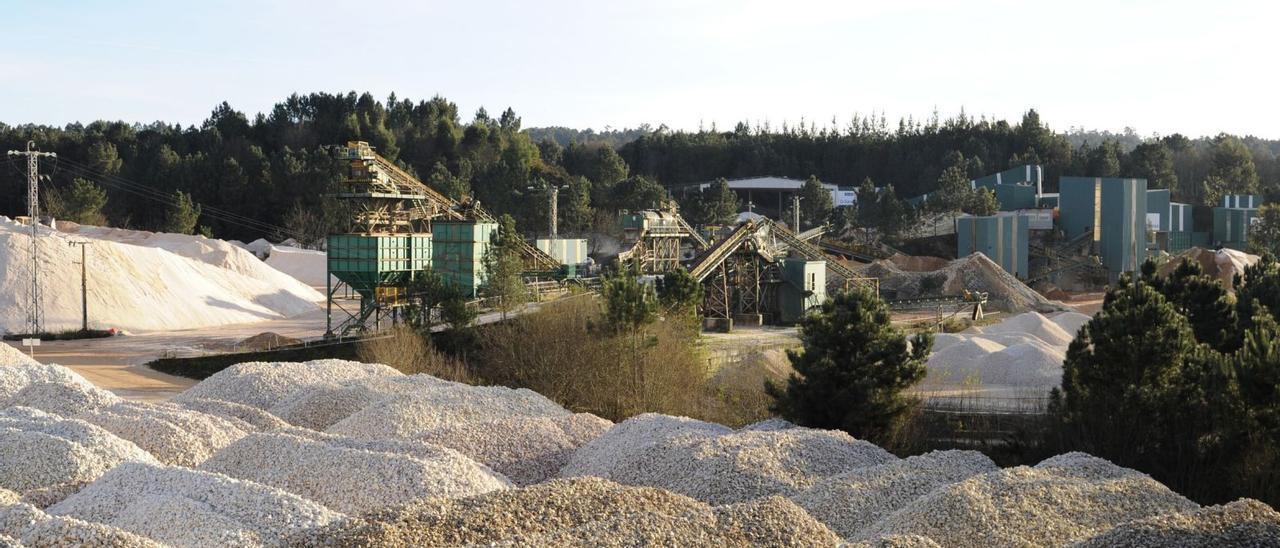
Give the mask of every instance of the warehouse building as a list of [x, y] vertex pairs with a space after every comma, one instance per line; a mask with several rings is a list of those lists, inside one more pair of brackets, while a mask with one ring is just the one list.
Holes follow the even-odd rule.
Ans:
[[1147, 255], [1147, 200], [1148, 196], [1146, 179], [1133, 179], [1090, 177], [1062, 177], [1060, 181], [1059, 216], [1060, 226], [1069, 240], [1090, 234], [1094, 248], [1114, 279], [1119, 273], [1137, 271]]
[[981, 252], [1008, 272], [1021, 279], [1026, 279], [1028, 275], [1028, 261], [1029, 217], [1015, 213], [1001, 213], [993, 216], [961, 217], [956, 219], [956, 227], [958, 256], [962, 257], [977, 252]]

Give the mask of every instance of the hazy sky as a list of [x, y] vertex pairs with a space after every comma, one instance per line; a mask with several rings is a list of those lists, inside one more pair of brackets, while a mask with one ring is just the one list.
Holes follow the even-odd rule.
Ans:
[[645, 123], [690, 129], [714, 123], [729, 129], [738, 121], [845, 123], [853, 113], [885, 112], [889, 118], [966, 112], [1016, 120], [1026, 108], [1036, 108], [1055, 130], [1076, 126], [1117, 131], [1129, 125], [1142, 133], [1212, 134], [1222, 131], [1280, 138], [1280, 3], [1264, 1], [1131, 2], [1126, 0], [1029, 2], [986, 0], [849, 2], [648, 0], [575, 2], [175, 1], [100, 2], [0, 0], [0, 121], [52, 123], [106, 119], [200, 123], [220, 100], [253, 114], [294, 92], [355, 90], [424, 100], [439, 93], [458, 104], [465, 120], [481, 105], [494, 114], [511, 105], [527, 126], [626, 127]]

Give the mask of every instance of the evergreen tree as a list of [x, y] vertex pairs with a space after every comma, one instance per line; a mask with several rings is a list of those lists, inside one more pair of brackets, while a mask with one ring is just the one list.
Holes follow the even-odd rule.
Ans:
[[173, 202], [168, 207], [163, 224], [158, 228], [162, 232], [185, 234], [192, 234], [198, 222], [201, 212], [200, 206], [194, 203], [190, 194], [180, 191], [176, 191], [172, 198]]
[[1249, 227], [1248, 234], [1248, 244], [1251, 252], [1260, 255], [1267, 253], [1274, 255], [1280, 252], [1280, 204], [1264, 204], [1258, 209], [1257, 222]]
[[101, 211], [107, 203], [107, 196], [105, 190], [86, 179], [75, 178], [71, 187], [62, 198], [62, 212], [55, 214], [79, 224], [100, 226], [106, 224], [106, 218]]
[[581, 234], [589, 229], [594, 214], [594, 210], [591, 203], [591, 182], [584, 177], [575, 177], [570, 179], [567, 189], [560, 191], [560, 203], [558, 208], [560, 219], [560, 231], [571, 234]]
[[1174, 466], [1167, 462], [1169, 455], [1181, 451], [1194, 455], [1194, 439], [1201, 433], [1194, 428], [1196, 407], [1189, 393], [1202, 360], [1195, 360], [1197, 344], [1190, 325], [1162, 295], [1142, 280], [1130, 281], [1126, 277], [1117, 288], [1107, 294], [1101, 311], [1087, 323], [1068, 348], [1060, 391], [1055, 388], [1051, 407], [1063, 429], [1079, 449], [1110, 459], [1122, 465], [1169, 473]]
[[1140, 144], [1129, 154], [1130, 166], [1127, 174], [1132, 177], [1147, 179], [1149, 189], [1176, 189], [1178, 185], [1178, 178], [1174, 169], [1172, 152], [1167, 145], [1160, 141], [1155, 141], [1147, 143]]
[[505, 319], [507, 314], [521, 304], [529, 300], [529, 291], [522, 278], [523, 264], [518, 245], [520, 235], [516, 230], [515, 220], [510, 214], [504, 214], [499, 220], [498, 227], [484, 253], [482, 260], [485, 271], [485, 276], [481, 291], [484, 296], [493, 300]]
[[1104, 140], [1101, 145], [1091, 150], [1088, 155], [1087, 172], [1089, 176], [1100, 177], [1118, 177], [1121, 173], [1121, 169], [1119, 157], [1121, 153], [1117, 142], [1113, 140]]
[[904, 333], [892, 325], [888, 307], [877, 295], [865, 290], [840, 293], [823, 303], [820, 312], [807, 316], [800, 324], [803, 351], [787, 351], [795, 372], [784, 385], [768, 383], [765, 390], [776, 400], [772, 408], [780, 416], [803, 426], [843, 430], [856, 437], [884, 443], [913, 404], [902, 392], [923, 379], [926, 371], [924, 364], [932, 348], [933, 337], [928, 334], [917, 335], [909, 343]]
[[658, 287], [658, 297], [663, 306], [669, 310], [685, 310], [696, 314], [697, 308], [702, 304], [704, 294], [702, 285], [687, 270], [679, 268], [665, 273]]
[[649, 209], [662, 209], [667, 201], [667, 190], [650, 178], [642, 176], [636, 176], [625, 179], [613, 187], [613, 193], [611, 203], [612, 209], [635, 211]]
[[794, 231], [798, 232], [821, 225], [829, 219], [833, 210], [833, 202], [830, 191], [815, 177], [811, 175], [800, 189], [800, 219], [801, 227], [796, 227]]
[[700, 204], [703, 213], [697, 221], [701, 224], [721, 225], [731, 223], [735, 220], [740, 208], [740, 202], [735, 192], [730, 188], [726, 179], [718, 177], [705, 191], [701, 192]]
[[[1196, 340], [1222, 352], [1230, 352], [1237, 344], [1239, 328], [1233, 299], [1219, 281], [1204, 274], [1199, 263], [1184, 258], [1173, 272], [1156, 287], [1190, 323]], [[1154, 262], [1148, 260], [1144, 265], [1144, 269], [1149, 264], [1154, 270]]]
[[994, 215], [999, 212], [999, 203], [991, 189], [982, 187], [973, 189], [966, 194], [963, 204], [962, 211], [971, 215], [980, 216], [987, 216]]

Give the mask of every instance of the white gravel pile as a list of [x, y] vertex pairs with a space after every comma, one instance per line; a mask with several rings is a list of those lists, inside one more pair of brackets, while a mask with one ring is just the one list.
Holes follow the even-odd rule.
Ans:
[[775, 417], [768, 419], [742, 427], [739, 431], [773, 431], [784, 430], [798, 427], [795, 424], [780, 418]]
[[0, 410], [0, 487], [20, 493], [64, 485], [74, 485], [95, 480], [116, 465], [127, 462], [156, 463], [154, 457], [131, 442], [121, 439], [101, 428], [82, 421], [64, 418], [29, 408], [16, 407]]
[[21, 496], [17, 493], [8, 489], [0, 488], [0, 506], [5, 506], [19, 502], [21, 500]]
[[28, 384], [4, 402], [0, 403], [0, 407], [27, 407], [65, 416], [73, 416], [83, 411], [100, 409], [123, 401], [113, 394], [95, 387], [69, 383], [36, 381]]
[[488, 421], [447, 425], [420, 435], [418, 440], [453, 449], [504, 475], [517, 485], [524, 486], [541, 482], [554, 477], [568, 462], [575, 450], [609, 430], [614, 423], [590, 414], [585, 413], [551, 417], [533, 417], [515, 416]]
[[935, 349], [926, 362], [928, 373], [924, 384], [932, 386], [941, 384], [954, 385], [972, 383], [975, 376], [981, 377], [982, 363], [992, 354], [1005, 349], [1004, 345], [980, 336], [962, 338], [944, 345], [942, 349]]
[[790, 501], [781, 497], [771, 497], [754, 501], [684, 513], [676, 515], [642, 511], [606, 520], [599, 520], [577, 527], [548, 534], [518, 536], [495, 545], [507, 547], [532, 546], [557, 546], [564, 547], [692, 545], [742, 547], [769, 546], [808, 547], [823, 546], [836, 546], [841, 542], [837, 536]]
[[322, 431], [365, 408], [390, 398], [444, 386], [462, 386], [427, 375], [393, 375], [368, 377], [341, 383], [328, 383], [311, 386], [268, 408], [272, 414], [294, 425]]
[[434, 499], [406, 507], [387, 510], [368, 515], [365, 520], [337, 524], [292, 538], [292, 546], [446, 546], [469, 545], [540, 546], [775, 546], [834, 546], [838, 541], [834, 534], [789, 501], [776, 497], [733, 507], [713, 508], [701, 502], [660, 489], [623, 486], [597, 477], [554, 480], [525, 488], [493, 492], [481, 496], [452, 500]]
[[213, 375], [175, 397], [174, 401], [179, 403], [200, 399], [210, 399], [238, 403], [265, 410], [313, 386], [337, 383], [378, 376], [396, 376], [401, 374], [393, 368], [379, 364], [371, 364], [342, 360], [317, 360], [308, 362], [250, 362], [234, 365]]
[[313, 435], [306, 437], [299, 432], [277, 431], [251, 434], [226, 448], [204, 463], [199, 469], [276, 487], [305, 497], [342, 512], [355, 515], [390, 506], [406, 504], [430, 497], [465, 497], [511, 487], [510, 482], [454, 450], [422, 444], [413, 453], [381, 451], [345, 446], [343, 441], [330, 436]]
[[66, 547], [87, 546], [107, 548], [158, 548], [164, 546], [150, 539], [106, 525], [62, 516], [51, 516], [29, 504], [16, 503], [11, 505], [0, 505], [0, 547], [8, 546], [53, 547]]
[[35, 365], [39, 363], [20, 349], [4, 342], [0, 342], [0, 370], [6, 366]]
[[889, 535], [885, 536], [849, 544], [843, 544], [843, 548], [943, 548], [937, 542], [927, 537], [916, 535]]
[[238, 403], [210, 399], [196, 398], [191, 398], [178, 402], [173, 402], [181, 407], [202, 413], [221, 417], [230, 421], [246, 432], [257, 431], [265, 431], [288, 426], [288, 423], [266, 411]]
[[1122, 524], [1096, 537], [1073, 545], [1077, 548], [1101, 548], [1157, 546], [1167, 548], [1224, 547], [1269, 547], [1280, 546], [1280, 514], [1266, 504], [1250, 499], [1242, 499], [1231, 503], [1180, 513], [1166, 514]]
[[243, 437], [247, 432], [236, 424], [245, 424], [238, 420], [234, 422], [220, 417], [186, 409], [172, 404], [153, 404], [138, 402], [121, 402], [110, 406], [80, 414], [75, 417], [101, 427], [124, 439], [131, 441], [154, 456], [162, 463], [190, 467], [198, 465], [218, 450]]
[[683, 417], [646, 413], [628, 419], [615, 425], [599, 437], [587, 443], [574, 453], [560, 473], [560, 477], [592, 476], [611, 479], [614, 473], [642, 467], [644, 454], [647, 449], [672, 438], [687, 434], [714, 436], [732, 432], [730, 428], [717, 424]]
[[220, 475], [170, 466], [128, 463], [115, 468], [82, 490], [48, 509], [49, 514], [68, 516], [112, 526], [176, 546], [249, 546], [278, 544], [285, 536], [303, 529], [319, 527], [345, 517], [316, 503], [278, 489]]
[[1078, 453], [1071, 453], [1049, 459], [1033, 467], [1021, 466], [980, 475], [939, 488], [860, 531], [849, 540], [864, 540], [890, 535], [921, 535], [950, 546], [1037, 546], [1060, 545], [1089, 538], [1121, 523], [1167, 513], [1194, 510], [1197, 506], [1144, 474], [1116, 466], [1104, 460]]
[[429, 431], [456, 424], [492, 421], [514, 416], [537, 417], [557, 417], [571, 414], [556, 403], [537, 393], [527, 389], [514, 389], [498, 386], [471, 386], [455, 383], [446, 383], [433, 386], [425, 386], [406, 394], [375, 403], [351, 415], [326, 430], [330, 433], [359, 438], [414, 438]]
[[632, 419], [620, 424], [579, 451], [562, 472], [561, 476], [596, 475], [626, 484], [660, 487], [713, 504], [729, 504], [777, 494], [788, 495], [812, 485], [821, 479], [853, 469], [885, 463], [897, 459], [886, 451], [870, 443], [854, 439], [843, 432], [797, 428], [768, 431], [723, 431], [669, 417], [642, 416], [640, 421]]
[[1082, 327], [1093, 318], [1088, 315], [1073, 311], [1066, 311], [1051, 316], [1050, 319], [1067, 333], [1074, 338]]
[[1038, 312], [1028, 312], [1010, 317], [997, 324], [983, 327], [983, 333], [988, 334], [1017, 333], [1026, 333], [1036, 337], [1053, 346], [1067, 346], [1074, 338], [1074, 334], [1066, 331], [1056, 323]]
[[870, 467], [855, 469], [823, 480], [809, 489], [794, 495], [792, 499], [817, 519], [843, 537], [851, 537], [887, 515], [908, 505], [939, 487], [964, 480], [975, 475], [994, 471], [999, 469], [986, 455], [973, 451], [935, 451], [929, 453]]

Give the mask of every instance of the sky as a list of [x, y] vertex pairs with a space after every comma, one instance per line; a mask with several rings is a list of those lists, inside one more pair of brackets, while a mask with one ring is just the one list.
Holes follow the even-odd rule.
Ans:
[[293, 93], [362, 91], [418, 100], [441, 95], [456, 103], [466, 119], [481, 105], [493, 114], [512, 106], [527, 127], [624, 128], [646, 123], [680, 129], [731, 128], [737, 123], [845, 125], [854, 114], [882, 113], [890, 119], [966, 113], [1016, 121], [1031, 107], [1055, 130], [1073, 127], [1117, 131], [1130, 127], [1143, 135], [1181, 133], [1194, 137], [1225, 132], [1280, 139], [1279, 2], [1092, 1], [919, 0], [822, 2], [789, 0], [499, 1], [148, 1], [0, 0], [0, 122], [60, 124], [98, 120], [200, 124], [222, 100], [252, 116]]

